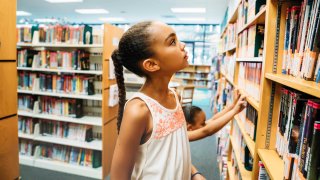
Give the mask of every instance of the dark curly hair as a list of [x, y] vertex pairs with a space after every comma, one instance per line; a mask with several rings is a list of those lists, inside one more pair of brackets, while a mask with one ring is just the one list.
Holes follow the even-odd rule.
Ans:
[[146, 77], [146, 75], [142, 69], [139, 65], [140, 61], [153, 57], [154, 53], [151, 48], [151, 41], [149, 28], [150, 28], [153, 22], [151, 21], [144, 21], [134, 25], [125, 32], [119, 42], [118, 49], [114, 50], [112, 54], [112, 58], [115, 68], [115, 72], [117, 83], [119, 90], [119, 108], [117, 126], [119, 133], [122, 120], [124, 110], [124, 106], [126, 101], [126, 94], [123, 73], [123, 66], [135, 74], [141, 77]]
[[188, 123], [194, 125], [195, 121], [194, 119], [196, 114], [202, 111], [202, 109], [196, 106], [186, 105], [188, 106], [183, 107], [183, 110], [185, 118], [187, 122]]

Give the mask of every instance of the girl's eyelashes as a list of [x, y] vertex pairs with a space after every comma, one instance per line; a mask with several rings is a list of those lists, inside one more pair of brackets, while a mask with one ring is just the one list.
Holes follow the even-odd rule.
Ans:
[[173, 38], [170, 43], [170, 45], [174, 45], [175, 47], [176, 43], [176, 39], [174, 38]]

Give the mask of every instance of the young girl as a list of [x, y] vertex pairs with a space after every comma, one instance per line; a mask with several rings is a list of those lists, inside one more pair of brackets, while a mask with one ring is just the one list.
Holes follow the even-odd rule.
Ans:
[[[210, 136], [214, 134], [222, 128], [231, 120], [235, 117], [234, 116], [243, 110], [245, 106], [245, 96], [241, 96], [239, 95], [230, 106], [227, 107], [222, 111], [218, 113], [206, 121], [206, 116], [204, 112], [202, 109], [196, 106], [187, 106], [183, 108], [183, 110], [187, 123], [188, 136], [190, 141], [193, 141], [201, 139]], [[238, 106], [240, 104], [242, 104], [239, 110]]]
[[[118, 126], [119, 134], [116, 145], [112, 162], [111, 171], [111, 179], [119, 180], [138, 179], [147, 180], [152, 179], [185, 180], [189, 180], [192, 174], [189, 143], [184, 115], [175, 92], [168, 88], [169, 81], [174, 73], [184, 68], [188, 65], [188, 56], [185, 50], [185, 44], [179, 42], [174, 30], [164, 23], [147, 21], [139, 23], [133, 26], [125, 32], [119, 43], [118, 49], [113, 52], [112, 57], [114, 63], [117, 82], [119, 89], [119, 103]], [[138, 93], [137, 93], [125, 104], [125, 90], [123, 74], [123, 66], [137, 75], [145, 77], [146, 81]], [[199, 177], [197, 174], [192, 179]]]

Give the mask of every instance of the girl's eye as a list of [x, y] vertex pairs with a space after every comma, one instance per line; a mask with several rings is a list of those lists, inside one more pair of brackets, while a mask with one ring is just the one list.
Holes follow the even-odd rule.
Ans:
[[176, 45], [176, 39], [172, 39], [170, 45]]

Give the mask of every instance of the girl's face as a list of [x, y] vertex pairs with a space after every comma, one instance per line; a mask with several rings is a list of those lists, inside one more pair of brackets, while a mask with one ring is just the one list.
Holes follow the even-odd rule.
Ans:
[[174, 73], [188, 66], [188, 57], [187, 53], [184, 48], [185, 48], [185, 43], [179, 41], [174, 30], [169, 26], [163, 23], [159, 22], [154, 22], [152, 26], [150, 28], [151, 37], [152, 41], [152, 50], [153, 48], [155, 54], [154, 58], [158, 61], [160, 68], [162, 72]]
[[188, 130], [194, 130], [204, 127], [206, 125], [205, 120], [206, 120], [206, 116], [204, 112], [205, 111], [201, 111], [197, 113], [196, 113], [194, 117], [194, 124], [188, 124]]

